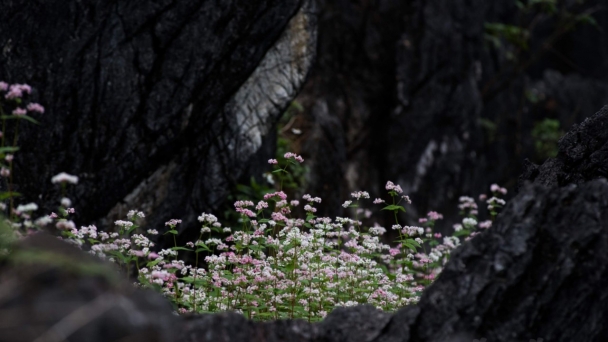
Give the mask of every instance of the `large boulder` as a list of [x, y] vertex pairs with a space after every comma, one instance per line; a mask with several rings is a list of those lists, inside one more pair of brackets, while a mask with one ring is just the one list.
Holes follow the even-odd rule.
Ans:
[[80, 176], [79, 186], [67, 192], [78, 211], [78, 221], [86, 224], [107, 222], [123, 217], [130, 208], [147, 212], [146, 225], [159, 227], [170, 218], [184, 219], [184, 227], [190, 226], [202, 211], [216, 211], [238, 179], [262, 172], [267, 165], [263, 162], [274, 155], [275, 145], [274, 125], [303, 83], [313, 59], [316, 44], [314, 3], [306, 0], [229, 0], [220, 2], [203, 0], [176, 2], [167, 0], [150, 2], [110, 2], [89, 0], [74, 2], [36, 2], [12, 0], [0, 3], [0, 75], [4, 81], [29, 84], [35, 89], [34, 98], [46, 107], [40, 126], [22, 125], [18, 144], [23, 152], [15, 158], [15, 181], [19, 192], [28, 195], [24, 200], [39, 202], [50, 213], [58, 204], [61, 192], [50, 181], [54, 174], [66, 172]]

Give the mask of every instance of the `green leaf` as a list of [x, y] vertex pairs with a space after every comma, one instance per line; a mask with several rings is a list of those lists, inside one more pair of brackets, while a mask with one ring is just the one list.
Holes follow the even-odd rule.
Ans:
[[151, 267], [155, 266], [161, 262], [162, 260], [163, 259], [159, 258], [153, 261], [151, 261], [146, 264], [148, 266], [146, 267]]
[[407, 243], [411, 244], [417, 247], [421, 247], [421, 245], [413, 239], [407, 239], [406, 242]]
[[212, 250], [205, 245], [205, 246], [198, 245], [201, 247], [195, 250], [196, 254], [197, 253], [204, 251], [206, 251], [211, 252]]
[[380, 210], [386, 210], [397, 211], [399, 210], [405, 212], [405, 208], [403, 206], [395, 205], [389, 205], [385, 207]]
[[0, 149], [0, 153], [10, 153], [18, 151], [21, 148], [17, 147], [14, 147], [10, 146], [8, 147], [1, 147]]
[[170, 234], [177, 235], [178, 233], [178, 231], [173, 229], [171, 230], [170, 230], [163, 234], [163, 235]]
[[26, 115], [4, 115], [0, 117], [3, 119], [24, 119], [38, 125], [40, 124], [38, 121], [31, 117]]
[[193, 251], [193, 250], [188, 248], [182, 247], [172, 247], [169, 249], [176, 251]]
[[466, 229], [462, 229], [462, 230], [456, 232], [452, 235], [457, 237], [464, 236], [469, 236], [471, 232], [470, 231]]
[[15, 192], [1, 192], [0, 195], [0, 201], [13, 197], [18, 197], [23, 196], [19, 193]]

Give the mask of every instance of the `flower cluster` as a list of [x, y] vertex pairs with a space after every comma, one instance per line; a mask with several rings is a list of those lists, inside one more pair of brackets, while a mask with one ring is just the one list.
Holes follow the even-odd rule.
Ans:
[[[392, 229], [399, 236], [394, 245], [385, 244], [382, 239], [387, 229], [377, 224], [367, 228], [358, 218], [360, 213], [369, 219], [371, 211], [360, 207], [371, 197], [364, 190], [351, 193], [353, 201], [346, 201], [343, 207], [352, 207], [357, 215], [354, 219], [346, 217], [317, 217], [315, 205], [323, 201], [306, 193], [303, 197], [306, 219], [294, 217], [291, 213], [299, 203], [280, 190], [266, 194], [261, 201], [238, 200], [234, 203], [235, 211], [240, 215], [242, 226], [238, 229], [223, 227], [216, 216], [204, 212], [197, 218], [201, 226], [198, 239], [188, 242], [183, 247], [176, 244], [177, 226], [183, 222], [177, 219], [166, 221], [162, 233], [173, 237], [174, 247], [155, 250], [159, 230], [148, 227], [145, 231], [138, 226], [147, 215], [137, 210], [128, 211], [126, 220], [115, 220], [113, 231], [103, 231], [92, 225], [79, 227], [69, 218], [74, 211], [68, 198], [63, 198], [58, 212], [32, 221], [31, 214], [39, 208], [34, 202], [16, 207], [17, 220], [11, 221], [16, 231], [22, 231], [26, 227], [43, 227], [53, 223], [63, 239], [88, 251], [92, 254], [116, 263], [128, 274], [137, 274], [137, 285], [157, 289], [174, 302], [179, 313], [196, 312], [216, 312], [230, 310], [241, 312], [249, 318], [261, 320], [288, 318], [302, 318], [312, 321], [320, 320], [336, 307], [369, 304], [386, 311], [394, 311], [403, 306], [417, 302], [422, 291], [438, 276], [453, 250], [461, 244], [460, 235], [470, 239], [476, 233], [475, 228], [490, 229], [491, 221], [478, 223], [476, 202], [470, 197], [461, 197], [459, 206], [465, 216], [455, 235], [444, 237], [434, 230], [436, 221], [444, 219], [442, 214], [432, 211], [418, 221], [422, 226], [407, 226], [399, 223], [397, 213], [406, 211], [402, 204], [412, 203], [399, 186], [389, 181], [386, 186], [390, 200], [376, 199], [372, 203], [383, 205], [382, 209], [394, 213], [395, 219]], [[59, 174], [51, 180], [62, 186], [77, 182], [71, 175]], [[193, 253], [195, 263], [189, 264], [179, 258], [181, 253]]]

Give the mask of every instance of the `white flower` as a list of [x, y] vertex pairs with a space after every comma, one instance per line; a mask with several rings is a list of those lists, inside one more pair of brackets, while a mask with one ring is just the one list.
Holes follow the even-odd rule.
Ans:
[[51, 180], [53, 184], [60, 183], [66, 183], [77, 184], [78, 182], [78, 177], [76, 176], [70, 175], [64, 172], [63, 172], [53, 176]]
[[65, 198], [62, 198], [60, 203], [62, 203], [60, 204], [66, 208], [71, 207], [72, 205], [72, 201], [68, 198], [64, 197]]
[[353, 202], [351, 201], [346, 201], [341, 205], [345, 208], [346, 208]]
[[475, 219], [471, 218], [464, 218], [462, 222], [465, 227], [471, 227], [476, 226], [478, 222]]
[[27, 212], [34, 211], [38, 209], [38, 207], [36, 203], [29, 203], [25, 205], [19, 205], [16, 209], [16, 211], [21, 212]]

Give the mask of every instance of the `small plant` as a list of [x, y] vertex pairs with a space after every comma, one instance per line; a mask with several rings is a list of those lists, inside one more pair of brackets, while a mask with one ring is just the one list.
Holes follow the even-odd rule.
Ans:
[[558, 147], [557, 145], [558, 141], [564, 133], [560, 128], [560, 124], [558, 120], [548, 118], [536, 123], [532, 131], [532, 137], [534, 140], [535, 148], [538, 158], [542, 160], [556, 156], [558, 151]]

